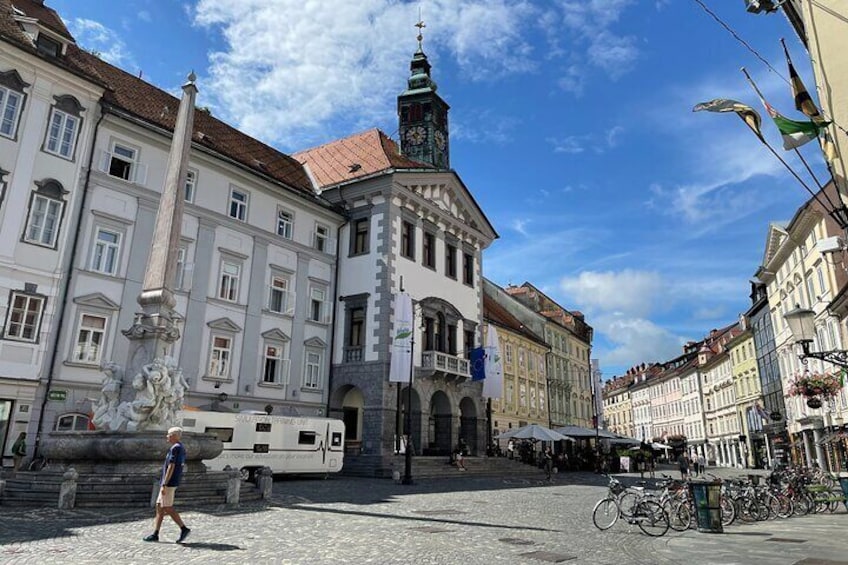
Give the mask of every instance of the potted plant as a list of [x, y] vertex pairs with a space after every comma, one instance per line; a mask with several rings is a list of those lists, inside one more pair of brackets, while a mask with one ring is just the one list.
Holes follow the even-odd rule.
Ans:
[[807, 405], [812, 408], [817, 408], [821, 407], [823, 401], [834, 397], [838, 394], [842, 387], [842, 376], [834, 373], [824, 373], [805, 371], [803, 373], [795, 375], [789, 387], [789, 394], [793, 396], [803, 396], [807, 398]]

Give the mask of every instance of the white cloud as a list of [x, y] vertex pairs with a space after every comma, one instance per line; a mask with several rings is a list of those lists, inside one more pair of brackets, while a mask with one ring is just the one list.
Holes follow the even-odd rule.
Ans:
[[[224, 48], [210, 54], [210, 75], [206, 81], [216, 112], [252, 135], [296, 149], [327, 137], [330, 122], [340, 122], [335, 129], [359, 130], [377, 123], [393, 123], [395, 119], [391, 105], [385, 103], [396, 96], [416, 46], [414, 24], [419, 5], [391, 0], [368, 0], [332, 4], [319, 0], [243, 0], [236, 2], [199, 0], [194, 13], [195, 23], [219, 31], [224, 41]], [[490, 80], [506, 74], [529, 72], [535, 68], [533, 48], [523, 38], [525, 26], [535, 25], [532, 2], [498, 0], [431, 0], [420, 5], [426, 25], [424, 32], [424, 49], [434, 66], [434, 80], [438, 81], [439, 58], [454, 56], [466, 78]], [[460, 128], [457, 135], [476, 136], [469, 128]]]
[[71, 34], [82, 48], [94, 53], [102, 59], [129, 72], [134, 72], [138, 67], [131, 53], [127, 51], [127, 47], [118, 34], [112, 30], [93, 20], [81, 18], [75, 18], [65, 22]]
[[598, 348], [592, 355], [601, 358], [605, 366], [629, 366], [643, 362], [662, 362], [678, 356], [682, 353], [682, 345], [688, 340], [684, 337], [676, 335], [643, 318], [620, 316], [601, 316], [592, 320], [592, 325], [605, 335], [609, 344]]
[[559, 139], [549, 138], [547, 141], [554, 146], [554, 153], [578, 154], [584, 152], [585, 148], [584, 146], [587, 141], [586, 136], [569, 136]]
[[659, 273], [627, 269], [620, 271], [611, 271], [601, 272], [585, 271], [574, 277], [564, 277], [560, 283], [560, 289], [572, 299], [572, 303], [580, 305], [587, 310], [605, 312], [613, 312], [626, 316], [644, 317], [651, 313], [664, 295], [665, 286]]
[[513, 220], [511, 226], [513, 230], [526, 237], [529, 235], [526, 230], [526, 226], [529, 220], [523, 219], [517, 219], [519, 218]]

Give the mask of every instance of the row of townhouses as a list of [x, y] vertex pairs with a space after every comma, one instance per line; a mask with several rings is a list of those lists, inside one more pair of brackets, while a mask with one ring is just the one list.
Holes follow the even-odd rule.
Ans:
[[[257, 410], [275, 414], [342, 418], [349, 450], [374, 470], [393, 452], [399, 409], [412, 411], [411, 440], [418, 453], [447, 454], [461, 436], [476, 454], [501, 430], [530, 422], [589, 425], [594, 417], [590, 363], [592, 331], [580, 313], [564, 309], [531, 284], [502, 289], [482, 277], [482, 253], [498, 235], [451, 163], [447, 103], [440, 97], [419, 38], [406, 88], [397, 98], [399, 144], [377, 128], [287, 156], [198, 109], [189, 124], [190, 146], [177, 186], [183, 211], [172, 274], [173, 321], [180, 335], [165, 353], [177, 360], [188, 383], [187, 403], [205, 410]], [[9, 464], [11, 443], [26, 430], [36, 451], [43, 432], [87, 429], [106, 363], [115, 362], [124, 371], [124, 397], [141, 362], [132, 344], [152, 248], [161, 243], [154, 234], [181, 100], [79, 48], [58, 14], [39, 0], [0, 0], [0, 391], [0, 451]], [[412, 396], [388, 381], [394, 296], [402, 289], [413, 297], [416, 317]], [[470, 381], [468, 351], [481, 345], [487, 326], [498, 327], [505, 364], [504, 394], [489, 411], [479, 383]]]

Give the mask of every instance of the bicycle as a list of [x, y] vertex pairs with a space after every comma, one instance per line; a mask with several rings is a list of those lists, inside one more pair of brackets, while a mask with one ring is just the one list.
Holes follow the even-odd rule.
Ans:
[[653, 500], [649, 499], [644, 493], [637, 497], [632, 507], [627, 507], [627, 512], [623, 511], [619, 496], [628, 492], [618, 480], [613, 477], [606, 475], [609, 479], [608, 495], [597, 503], [593, 510], [593, 523], [599, 530], [604, 531], [610, 528], [621, 518], [625, 519], [629, 524], [636, 524], [644, 534], [654, 537], [659, 537], [665, 535], [669, 528], [669, 518], [662, 506]]

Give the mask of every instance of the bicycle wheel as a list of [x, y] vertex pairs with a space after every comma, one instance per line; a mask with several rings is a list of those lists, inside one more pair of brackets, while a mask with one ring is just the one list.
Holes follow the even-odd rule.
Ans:
[[657, 503], [652, 501], [643, 501], [637, 504], [632, 518], [638, 525], [641, 530], [647, 535], [654, 537], [659, 537], [665, 535], [669, 528], [669, 520], [668, 516], [661, 506]]
[[636, 507], [639, 501], [640, 495], [631, 491], [624, 491], [618, 498], [618, 502], [619, 510], [622, 516], [627, 517], [633, 516]]
[[720, 500], [720, 504], [722, 520], [722, 525], [726, 527], [732, 524], [735, 520], [737, 515], [735, 506], [732, 500], [729, 498], [723, 496]]
[[692, 519], [692, 514], [688, 504], [686, 503], [677, 503], [668, 515], [669, 519], [669, 526], [674, 530], [680, 532], [687, 530], [691, 527]]
[[595, 527], [603, 531], [608, 529], [616, 523], [620, 513], [618, 504], [614, 498], [604, 498], [595, 505], [592, 516]]

